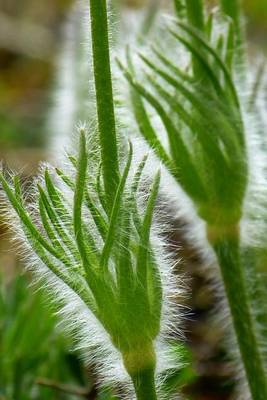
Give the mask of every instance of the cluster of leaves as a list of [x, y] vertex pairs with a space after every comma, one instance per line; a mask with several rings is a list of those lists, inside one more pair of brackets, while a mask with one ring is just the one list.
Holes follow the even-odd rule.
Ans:
[[[120, 66], [133, 89], [131, 94], [134, 113], [141, 133], [146, 141], [184, 190], [194, 201], [201, 217], [210, 224], [230, 224], [239, 220], [242, 212], [242, 202], [246, 188], [247, 176], [246, 153], [243, 124], [238, 96], [231, 73], [233, 58], [234, 33], [232, 23], [229, 24], [226, 36], [220, 35], [214, 49], [209, 40], [212, 35], [213, 16], [206, 23], [206, 35], [199, 34], [197, 30], [181, 22], [174, 21], [167, 29], [170, 34], [189, 51], [195, 62], [195, 69], [188, 66], [183, 71], [160, 49], [155, 46], [151, 48], [152, 58], [143, 53], [138, 54], [148, 69], [143, 78], [144, 84], [136, 78], [130, 58], [128, 68]], [[166, 131], [168, 139], [168, 149], [164, 147], [150, 120], [146, 105], [150, 105], [159, 116]]]
[[[80, 149], [78, 158], [70, 156], [69, 161], [74, 169], [74, 174], [57, 169], [53, 172], [66, 188], [62, 190], [47, 168], [44, 174], [44, 185], [38, 183], [38, 211], [31, 216], [24, 201], [21, 186], [18, 176], [13, 178], [14, 189], [1, 174], [2, 185], [21, 222], [23, 231], [28, 244], [38, 258], [37, 264], [41, 262], [80, 299], [98, 320], [109, 334], [114, 345], [122, 354], [130, 372], [136, 373], [135, 368], [141, 359], [154, 369], [155, 360], [153, 342], [160, 330], [162, 295], [161, 279], [155, 253], [150, 244], [150, 231], [152, 223], [152, 216], [159, 186], [160, 174], [156, 175], [142, 216], [136, 200], [142, 173], [147, 157], [143, 159], [137, 168], [130, 184], [127, 180], [132, 160], [132, 146], [130, 145], [129, 155], [118, 185], [114, 200], [104, 196], [100, 164], [96, 183], [93, 175], [88, 175], [95, 167], [90, 166], [85, 133], [81, 128], [80, 139]], [[35, 220], [40, 221], [42, 226], [36, 225]], [[145, 361], [145, 353], [149, 359]]]
[[[246, 124], [246, 115], [249, 111], [249, 100], [240, 95], [240, 90], [247, 90], [247, 82], [244, 75], [245, 66], [244, 45], [240, 20], [240, 7], [238, 2], [221, 1], [222, 12], [231, 17], [231, 21], [227, 23], [223, 34], [219, 22], [211, 14], [205, 19], [203, 1], [175, 2], [177, 12], [183, 17], [179, 20], [167, 23], [166, 31], [177, 41], [168, 57], [165, 48], [153, 45], [151, 49], [138, 54], [145, 67], [144, 75], [138, 74], [128, 53], [128, 67], [119, 62], [119, 66], [130, 84], [132, 104], [135, 118], [142, 136], [184, 191], [194, 203], [199, 216], [206, 224], [207, 238], [215, 251], [220, 268], [240, 351], [253, 399], [266, 398], [267, 391], [264, 358], [261, 346], [262, 338], [257, 336], [259, 318], [256, 322], [247, 273], [247, 267], [254, 278], [254, 286], [259, 294], [260, 281], [253, 264], [256, 259], [247, 261], [240, 254], [249, 254], [244, 250], [239, 225], [244, 222], [244, 202], [246, 193], [250, 190], [252, 168], [247, 149], [258, 134], [257, 129], [248, 131]], [[178, 67], [176, 59], [182, 54], [177, 52], [174, 59], [173, 49], [181, 49], [181, 45], [189, 55], [189, 61], [184, 68]], [[168, 141], [166, 147], [162, 141], [162, 129], [153, 124], [155, 114], [161, 122]], [[262, 311], [261, 318], [265, 313], [265, 307], [257, 301], [257, 305]], [[250, 364], [251, 356], [255, 361], [253, 369]], [[260, 148], [253, 148], [253, 152], [260, 151]], [[239, 292], [236, 296], [237, 287]]]

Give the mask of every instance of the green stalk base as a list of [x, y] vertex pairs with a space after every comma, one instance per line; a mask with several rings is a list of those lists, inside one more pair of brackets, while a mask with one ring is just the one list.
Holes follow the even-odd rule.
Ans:
[[135, 390], [137, 400], [157, 400], [157, 397], [155, 385], [154, 369], [145, 369], [135, 374], [131, 374], [131, 378], [133, 382]]
[[137, 400], [157, 400], [157, 397], [155, 383], [155, 377], [156, 357], [152, 341], [148, 343], [144, 343], [139, 347], [135, 347], [130, 351], [123, 354], [124, 365], [133, 383], [136, 395]]
[[208, 237], [213, 248], [217, 256], [221, 271], [225, 289], [230, 309], [239, 348], [251, 394], [253, 400], [267, 400], [267, 385], [264, 366], [261, 356], [257, 340], [255, 328], [249, 302], [249, 297], [247, 293], [245, 281], [245, 275], [240, 261], [239, 242], [239, 233], [237, 225], [234, 229], [225, 230], [222, 235], [218, 235], [219, 229], [208, 228]]

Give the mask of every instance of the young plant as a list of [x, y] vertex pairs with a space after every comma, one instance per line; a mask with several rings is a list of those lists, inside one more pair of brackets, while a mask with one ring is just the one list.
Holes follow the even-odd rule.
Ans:
[[[99, 364], [99, 374], [105, 379], [110, 372], [108, 367], [103, 366], [109, 362], [122, 364], [130, 377], [138, 400], [154, 400], [158, 398], [155, 373], [158, 359], [156, 343], [163, 331], [164, 324], [168, 319], [168, 286], [171, 270], [167, 280], [165, 268], [169, 265], [160, 242], [153, 231], [153, 215], [160, 182], [160, 172], [155, 174], [149, 193], [145, 195], [146, 200], [137, 200], [142, 192], [142, 176], [147, 156], [136, 166], [132, 167], [133, 149], [130, 142], [127, 160], [119, 160], [109, 53], [107, 8], [105, 0], [98, 1], [90, 0], [90, 13], [94, 74], [98, 124], [97, 130], [98, 136], [88, 135], [84, 128], [79, 129], [80, 135], [78, 156], [68, 156], [68, 166], [63, 168], [46, 167], [35, 183], [36, 194], [34, 204], [28, 205], [18, 176], [13, 176], [13, 186], [4, 173], [0, 174], [2, 188], [16, 215], [13, 224], [16, 231], [21, 230], [20, 235], [31, 255], [30, 260], [34, 270], [51, 294], [52, 301], [58, 305], [62, 313], [64, 326], [74, 333], [84, 351], [84, 357], [93, 357]], [[118, 379], [114, 367], [112, 381]], [[163, 319], [162, 308], [165, 313]]]
[[[205, 222], [207, 238], [217, 256], [239, 348], [251, 394], [252, 400], [267, 399], [266, 373], [258, 338], [258, 334], [246, 278], [246, 263], [241, 255], [241, 241], [240, 225], [243, 215], [245, 197], [248, 187], [250, 168], [247, 146], [247, 134], [245, 124], [244, 108], [235, 82], [242, 83], [243, 67], [240, 63], [240, 57], [235, 57], [234, 49], [239, 50], [241, 38], [239, 17], [240, 9], [237, 1], [221, 1], [222, 8], [232, 19], [227, 26], [226, 33], [217, 35], [211, 25], [217, 22], [210, 16], [206, 22], [201, 0], [194, 1], [186, 0], [187, 23], [177, 20], [171, 21], [167, 26], [167, 31], [174, 39], [178, 48], [181, 44], [192, 57], [184, 70], [158, 46], [153, 45], [149, 56], [139, 51], [139, 56], [145, 68], [142, 80], [137, 77], [131, 59], [128, 53], [128, 68], [118, 62], [131, 88], [131, 97], [134, 114], [141, 133], [148, 144], [195, 205], [199, 217]], [[150, 117], [151, 110], [155, 111], [163, 126], [168, 140], [168, 149], [163, 145]], [[180, 11], [179, 2], [175, 2], [176, 10]]]

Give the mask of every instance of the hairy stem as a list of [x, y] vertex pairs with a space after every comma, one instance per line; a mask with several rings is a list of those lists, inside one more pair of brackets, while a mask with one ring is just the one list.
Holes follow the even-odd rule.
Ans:
[[253, 247], [246, 247], [242, 253], [242, 265], [244, 265], [246, 272], [247, 290], [250, 297], [250, 302], [253, 308], [253, 315], [257, 329], [259, 343], [261, 346], [265, 343], [265, 339], [267, 335], [267, 318], [266, 307], [267, 301], [266, 284], [266, 280], [262, 273], [262, 263], [265, 270], [266, 260], [260, 249], [256, 249]]
[[93, 61], [97, 108], [99, 135], [100, 139], [104, 185], [108, 203], [108, 208], [111, 209], [111, 205], [115, 195], [119, 180], [119, 172], [116, 130], [114, 107], [110, 60], [109, 47], [108, 28], [107, 7], [106, 0], [90, 0], [91, 31], [92, 39]]
[[244, 270], [240, 260], [239, 241], [239, 229], [236, 225], [229, 229], [225, 229], [220, 235], [220, 230], [213, 227], [208, 227], [208, 237], [212, 245], [217, 256], [221, 271], [235, 331], [240, 352], [247, 378], [251, 394], [253, 400], [267, 400], [267, 386], [264, 367], [257, 340], [257, 336], [249, 302], [249, 296], [246, 289]]
[[155, 372], [153, 368], [149, 369], [147, 369], [140, 371], [136, 374], [132, 374], [131, 378], [133, 382], [136, 394], [137, 400], [157, 400], [157, 397], [155, 385], [155, 380], [154, 376]]
[[140, 348], [132, 350], [127, 353], [123, 354], [123, 359], [125, 367], [134, 385], [137, 400], [157, 400], [157, 396], [155, 384], [155, 377], [156, 357], [154, 349], [152, 343], [147, 343]]

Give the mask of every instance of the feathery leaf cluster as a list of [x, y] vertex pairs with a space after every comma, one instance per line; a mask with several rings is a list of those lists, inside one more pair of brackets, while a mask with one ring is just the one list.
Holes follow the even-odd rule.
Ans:
[[[90, 160], [90, 151], [87, 147], [85, 129], [80, 128], [79, 157], [69, 156], [70, 167], [74, 170], [69, 173], [59, 168], [52, 170], [45, 168], [43, 182], [37, 180], [36, 209], [32, 214], [23, 200], [23, 192], [18, 176], [14, 176], [12, 188], [4, 176], [0, 174], [2, 186], [19, 219], [26, 240], [31, 250], [38, 258], [53, 274], [56, 281], [64, 283], [71, 291], [75, 293], [100, 323], [109, 336], [113, 345], [120, 353], [127, 371], [138, 387], [140, 371], [145, 370], [150, 376], [151, 385], [153, 384], [156, 361], [154, 342], [161, 330], [162, 292], [162, 280], [157, 257], [157, 250], [151, 242], [151, 231], [153, 223], [153, 216], [160, 180], [160, 172], [157, 173], [152, 183], [143, 211], [137, 199], [141, 193], [140, 184], [147, 159], [146, 155], [129, 178], [132, 162], [133, 150], [130, 142], [128, 156], [117, 187], [111, 207], [106, 207], [110, 197], [105, 197], [102, 186], [103, 180], [101, 164], [96, 168], [95, 159]], [[97, 168], [101, 173], [96, 174]]]
[[[141, 79], [137, 79], [130, 59], [127, 69], [119, 63], [132, 87], [132, 102], [135, 116], [142, 134], [144, 138], [177, 181], [196, 204], [200, 216], [210, 225], [232, 225], [240, 220], [247, 181], [247, 164], [243, 122], [237, 92], [231, 75], [230, 62], [232, 49], [231, 44], [231, 24], [225, 39], [221, 36], [217, 41], [221, 43], [222, 51], [214, 49], [206, 38], [195, 29], [181, 22], [174, 22], [168, 29], [169, 33], [186, 48], [198, 62], [202, 69], [200, 74], [195, 71], [182, 71], [158, 48], [153, 46], [152, 51], [155, 61], [144, 54], [139, 54], [146, 67], [144, 80], [149, 84], [144, 85]], [[146, 107], [147, 102], [159, 115], [168, 137], [168, 148], [164, 147], [150, 121]], [[175, 116], [179, 118], [179, 124], [175, 123]]]
[[[144, 66], [143, 74], [137, 73], [129, 53], [127, 57], [127, 67], [118, 61], [119, 66], [129, 83], [133, 112], [142, 136], [176, 181], [193, 202], [199, 216], [205, 222], [207, 237], [217, 257], [236, 335], [251, 393], [253, 399], [265, 399], [267, 395], [267, 386], [263, 358], [260, 349], [246, 281], [246, 267], [241, 260], [240, 233], [239, 225], [243, 216], [245, 196], [248, 188], [250, 172], [244, 111], [237, 88], [242, 84], [244, 67], [241, 63], [243, 56], [241, 45], [240, 11], [238, 3], [234, 1], [232, 5], [226, 1], [222, 1], [222, 10], [233, 19], [228, 22], [224, 33], [218, 33], [215, 19], [212, 12], [206, 20], [204, 16], [203, 2], [187, 0], [183, 4], [187, 12], [186, 22], [172, 19], [167, 25], [166, 30], [175, 40], [171, 55], [166, 55], [166, 48], [153, 45], [149, 50], [150, 56], [139, 51], [139, 58]], [[173, 59], [173, 49], [180, 49], [181, 45], [189, 55], [189, 61], [185, 68], [180, 68]], [[164, 130], [164, 135], [154, 127], [151, 115], [157, 115]], [[182, 8], [176, 1], [175, 6], [179, 16]], [[163, 144], [162, 137], [167, 137], [167, 145]], [[255, 362], [251, 366], [251, 358]]]

